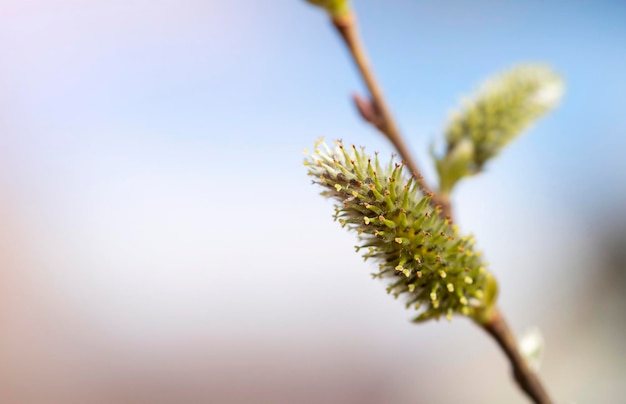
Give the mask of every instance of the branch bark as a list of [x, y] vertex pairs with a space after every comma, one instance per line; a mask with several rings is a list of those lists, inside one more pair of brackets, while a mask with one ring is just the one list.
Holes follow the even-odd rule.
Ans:
[[433, 192], [425, 180], [416, 162], [413, 158], [396, 124], [384, 97], [382, 90], [377, 81], [358, 32], [355, 15], [351, 13], [341, 17], [333, 18], [333, 24], [343, 40], [370, 94], [369, 100], [357, 94], [353, 95], [353, 100], [358, 111], [363, 119], [375, 127], [391, 142], [414, 176], [422, 190], [433, 195], [432, 204], [441, 206], [441, 215], [452, 220], [452, 212], [449, 200]]
[[548, 404], [552, 403], [544, 387], [538, 377], [530, 368], [527, 362], [521, 355], [517, 344], [514, 335], [499, 310], [495, 309], [486, 323], [481, 324], [485, 331], [492, 336], [502, 349], [511, 363], [513, 376], [520, 388], [537, 404]]

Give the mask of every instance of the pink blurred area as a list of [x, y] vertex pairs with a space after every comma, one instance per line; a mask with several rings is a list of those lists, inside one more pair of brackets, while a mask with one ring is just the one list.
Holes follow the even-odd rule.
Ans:
[[19, 224], [20, 212], [5, 189], [0, 198], [0, 278], [0, 325], [3, 331], [0, 335], [0, 396], [6, 404], [141, 403], [320, 403], [378, 403], [385, 400], [393, 374], [390, 364], [381, 359], [368, 358], [367, 351], [350, 343], [320, 345], [314, 341], [295, 341], [278, 336], [273, 342], [255, 342], [254, 329], [250, 329], [249, 338], [236, 340], [222, 338], [219, 331], [206, 335], [193, 335], [183, 332], [187, 338], [173, 339], [147, 347], [110, 335], [106, 328], [97, 329], [98, 322], [82, 317], [80, 308], [74, 307], [41, 279], [45, 276], [33, 261], [37, 249], [30, 245], [24, 231]]
[[[464, 320], [418, 327], [409, 325], [399, 303], [391, 300], [383, 311], [348, 303], [343, 311], [331, 291], [329, 298], [336, 309], [315, 302], [310, 306], [296, 300], [292, 311], [281, 311], [263, 299], [240, 296], [247, 308], [229, 307], [223, 296], [208, 296], [197, 304], [206, 305], [199, 313], [195, 305], [183, 305], [167, 297], [168, 285], [152, 286], [146, 273], [147, 287], [159, 289], [150, 302], [156, 311], [134, 307], [134, 299], [124, 300], [131, 315], [116, 310], [114, 294], [104, 298], [105, 308], [90, 307], [89, 299], [78, 299], [65, 289], [81, 288], [81, 281], [62, 286], [49, 273], [69, 270], [40, 264], [42, 259], [54, 259], [44, 247], [31, 244], [47, 242], [34, 234], [31, 221], [17, 204], [11, 190], [4, 187], [0, 209], [1, 234], [0, 353], [0, 394], [3, 402], [12, 404], [147, 403], [368, 403], [525, 402], [509, 379], [507, 365], [493, 343]], [[601, 278], [595, 283], [563, 291], [555, 299], [565, 299], [573, 305], [560, 308], [551, 307], [537, 317], [549, 346], [542, 373], [557, 396], [602, 397], [596, 402], [619, 403], [622, 364], [619, 353], [623, 300], [614, 287]], [[380, 304], [388, 299], [375, 283], [370, 296]], [[272, 294], [285, 295], [281, 288], [264, 285]], [[276, 312], [260, 316], [253, 306]], [[530, 298], [538, 303], [549, 301], [538, 295]], [[142, 285], [133, 287], [140, 299]], [[126, 287], [123, 278], [120, 284], [104, 288]], [[387, 321], [380, 317], [394, 313]], [[596, 384], [604, 386], [599, 394]], [[594, 383], [587, 383], [592, 374]]]

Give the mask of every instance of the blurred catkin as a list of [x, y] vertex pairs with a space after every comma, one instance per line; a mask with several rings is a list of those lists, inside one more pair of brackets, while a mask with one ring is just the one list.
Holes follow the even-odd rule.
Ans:
[[332, 18], [338, 18], [346, 16], [350, 13], [350, 4], [348, 0], [305, 0], [308, 2], [321, 8], [325, 9]]
[[448, 195], [455, 183], [463, 177], [480, 172], [487, 161], [495, 156], [510, 142], [533, 122], [558, 104], [563, 93], [563, 83], [559, 75], [547, 67], [540, 65], [520, 65], [496, 76], [485, 82], [473, 99], [464, 101], [462, 109], [453, 114], [446, 129], [447, 150], [444, 156], [438, 159], [436, 163], [441, 183], [441, 191]]
[[403, 175], [404, 164], [391, 161], [383, 167], [376, 156], [372, 159], [354, 146], [346, 148], [340, 141], [332, 151], [324, 142], [318, 142], [314, 151], [305, 160], [309, 175], [314, 177], [314, 182], [324, 188], [322, 195], [337, 201], [335, 219], [343, 226], [358, 233], [361, 244], [355, 247], [357, 251], [364, 250], [363, 258], [377, 260], [380, 270], [372, 275], [376, 278], [385, 278], [390, 282], [387, 291], [397, 297], [401, 295], [406, 297], [407, 307], [413, 307], [420, 312], [414, 321], [423, 321], [444, 315], [449, 319], [456, 313], [478, 318], [493, 305], [497, 292], [496, 280], [487, 271], [479, 252], [475, 251], [473, 237], [459, 235], [457, 227], [441, 216], [439, 210], [431, 206], [431, 195], [422, 194], [414, 180]]

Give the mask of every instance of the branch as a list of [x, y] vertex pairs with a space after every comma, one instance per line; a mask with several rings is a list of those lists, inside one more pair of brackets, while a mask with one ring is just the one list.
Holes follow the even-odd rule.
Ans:
[[391, 142], [414, 176], [423, 192], [433, 194], [432, 205], [440, 205], [442, 210], [442, 216], [452, 218], [452, 211], [448, 199], [434, 193], [424, 179], [418, 166], [407, 147], [402, 136], [399, 131], [385, 100], [381, 89], [375, 77], [359, 35], [354, 14], [350, 13], [332, 19], [334, 25], [347, 47], [370, 94], [370, 100], [357, 94], [353, 96], [354, 103], [362, 118], [374, 126]]
[[536, 374], [531, 370], [526, 361], [521, 355], [513, 334], [501, 313], [495, 308], [493, 313], [486, 323], [481, 325], [496, 341], [505, 353], [511, 364], [514, 378], [521, 389], [537, 404], [548, 404], [552, 403], [545, 389]]
[[[376, 80], [358, 33], [354, 13], [347, 13], [332, 18], [333, 24], [346, 45], [370, 94], [370, 100], [358, 95], [353, 96], [354, 103], [362, 118], [378, 129], [392, 144], [413, 174], [423, 192], [432, 194], [432, 205], [441, 206], [441, 215], [452, 219], [452, 206], [447, 196], [433, 193], [423, 177], [421, 172], [408, 149], [396, 125], [383, 96], [382, 91]], [[513, 334], [499, 311], [494, 308], [486, 322], [480, 324], [498, 343], [511, 363], [515, 380], [523, 391], [537, 404], [548, 404], [552, 402], [536, 374], [532, 372], [525, 360], [521, 355]]]

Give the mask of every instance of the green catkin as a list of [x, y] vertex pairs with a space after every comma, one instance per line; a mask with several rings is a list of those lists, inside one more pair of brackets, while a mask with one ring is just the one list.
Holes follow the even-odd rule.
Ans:
[[355, 147], [346, 148], [339, 142], [333, 151], [321, 141], [316, 144], [315, 151], [307, 156], [305, 160], [309, 175], [314, 177], [314, 182], [324, 189], [323, 195], [336, 201], [336, 218], [342, 226], [357, 232], [360, 243], [355, 250], [367, 249], [362, 257], [375, 259], [380, 265], [379, 272], [372, 275], [376, 278], [383, 278], [389, 280], [388, 293], [406, 298], [407, 306], [419, 309], [415, 322], [443, 317], [450, 318], [452, 314], [475, 316], [489, 308], [495, 299], [495, 279], [484, 269], [485, 265], [479, 253], [474, 250], [472, 237], [461, 237], [456, 226], [443, 218], [430, 206], [431, 195], [424, 195], [418, 188], [413, 186], [413, 179], [404, 176], [404, 164], [391, 163], [383, 169], [376, 155], [374, 165], [369, 157]]
[[482, 171], [485, 163], [494, 157], [507, 145], [539, 118], [557, 106], [564, 91], [564, 84], [559, 75], [549, 68], [542, 65], [527, 64], [514, 67], [486, 81], [473, 98], [464, 100], [462, 108], [453, 113], [445, 131], [447, 146], [445, 154], [437, 159], [436, 164], [440, 179], [440, 189], [445, 194], [449, 194], [454, 185], [462, 178]]

